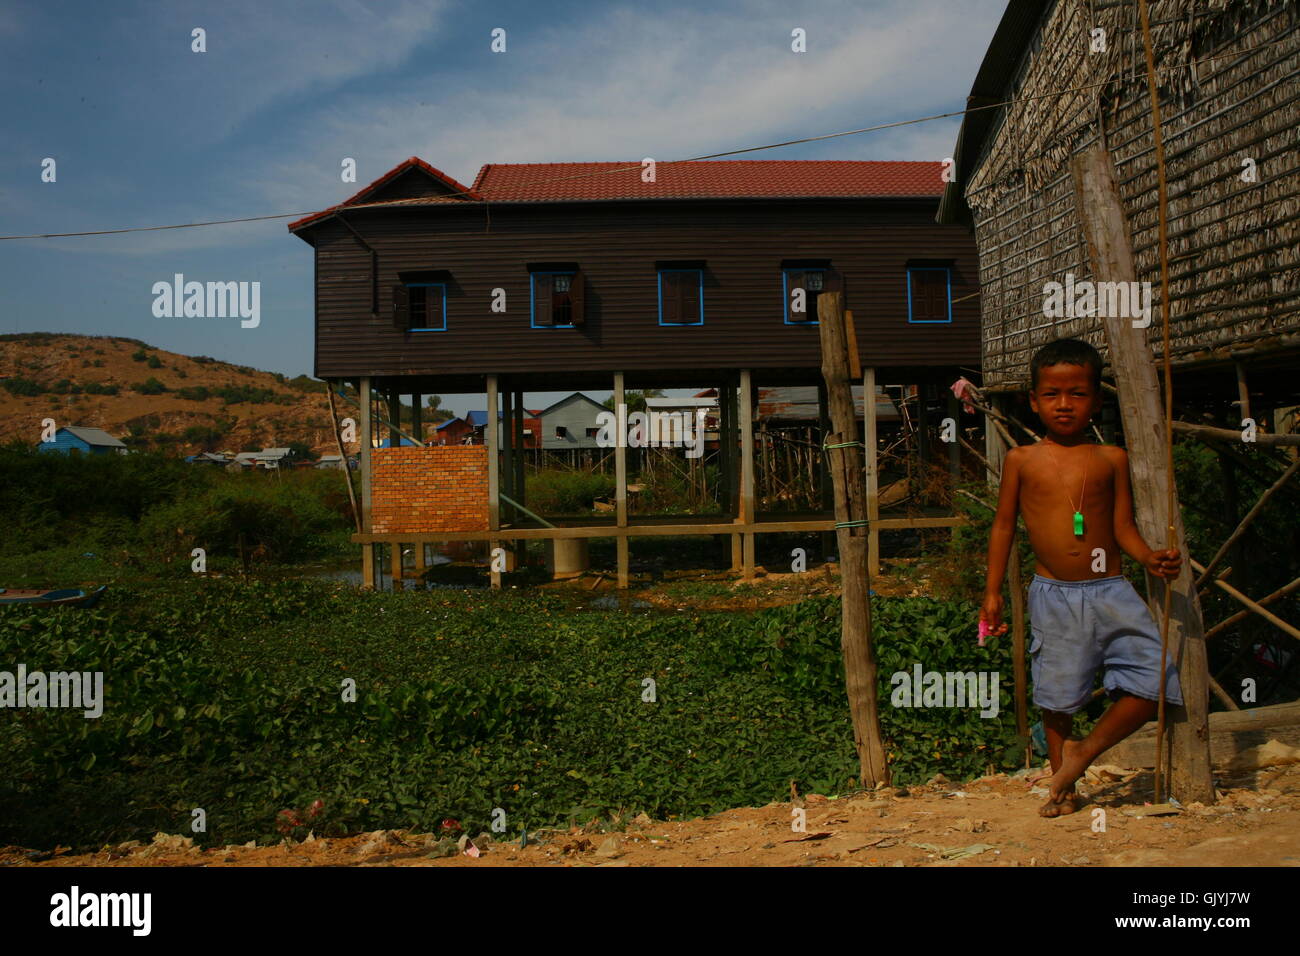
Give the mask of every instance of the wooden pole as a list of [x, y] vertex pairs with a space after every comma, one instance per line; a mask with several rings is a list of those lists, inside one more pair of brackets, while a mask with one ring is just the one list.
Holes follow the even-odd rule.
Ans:
[[[1147, 544], [1159, 547], [1172, 525], [1177, 546], [1186, 559], [1187, 548], [1171, 472], [1167, 469], [1160, 387], [1143, 331], [1134, 329], [1128, 316], [1107, 316], [1104, 320], [1111, 366], [1114, 370], [1129, 453], [1137, 526]], [[1178, 668], [1185, 706], [1171, 708], [1170, 751], [1172, 793], [1182, 802], [1213, 803], [1215, 798], [1208, 746], [1208, 672], [1201, 611], [1191, 575], [1189, 562], [1185, 560], [1179, 577], [1171, 582], [1149, 577], [1153, 599], [1171, 588], [1171, 612], [1169, 616], [1169, 650]], [[1095, 281], [1133, 282], [1137, 279], [1128, 227], [1108, 151], [1099, 145], [1075, 156], [1072, 166], [1076, 199]], [[1163, 600], [1151, 601], [1160, 625], [1164, 626]], [[1170, 513], [1169, 502], [1172, 496], [1176, 506]]]
[[[753, 401], [751, 371], [747, 369], [740, 371], [740, 383], [738, 393], [738, 404], [741, 445], [740, 520], [745, 526], [752, 526], [755, 518], [755, 491]], [[745, 580], [752, 580], [755, 572], [755, 534], [747, 531], [743, 535], [742, 564], [742, 575]]]
[[866, 525], [867, 515], [861, 448], [857, 440], [856, 412], [852, 396], [842, 293], [832, 292], [819, 296], [818, 311], [823, 376], [834, 430], [826, 442], [827, 450], [834, 491], [842, 591], [842, 646], [846, 685], [860, 766], [860, 782], [866, 788], [889, 783], [889, 772], [879, 723], [877, 670], [872, 643]]
[[1239, 416], [1242, 421], [1251, 417], [1250, 398], [1245, 366], [1241, 361], [1234, 362], [1238, 389]]
[[[1241, 431], [1196, 424], [1180, 421], [1173, 421], [1173, 430], [1178, 433], [1185, 434], [1204, 439], [1217, 439], [1237, 445], [1242, 445], [1242, 435]], [[1300, 446], [1300, 434], [1278, 434], [1256, 431], [1254, 444], [1261, 447]]]
[[[499, 422], [498, 417], [498, 376], [488, 374], [486, 383], [487, 415], [485, 440], [487, 448], [489, 530], [500, 530]], [[500, 544], [498, 540], [489, 540], [489, 570], [490, 584], [492, 588], [501, 588], [501, 578], [495, 553]]]
[[348, 491], [350, 504], [354, 519], [354, 523], [358, 532], [363, 530], [361, 515], [354, 488], [347, 454], [342, 439], [338, 423], [337, 410], [334, 398], [334, 392], [335, 382], [327, 381], [327, 392], [331, 417], [332, 430], [340, 457]]
[[868, 367], [863, 372], [864, 443], [866, 488], [866, 516], [868, 520], [868, 564], [870, 576], [880, 575], [880, 542], [877, 524], [879, 517], [879, 493], [878, 424], [876, 394], [876, 367]]
[[[502, 485], [505, 496], [512, 500], [516, 500], [514, 456], [514, 393], [507, 387], [503, 389], [502, 402], [503, 407], [501, 420], [504, 427], [499, 431], [502, 441]], [[514, 509], [508, 503], [504, 510], [503, 519], [512, 524], [519, 518]]]
[[[617, 424], [615, 455], [616, 499], [616, 523], [619, 528], [627, 527], [627, 459], [626, 436], [625, 383], [624, 372], [616, 372], [614, 378], [614, 395]], [[616, 539], [617, 557], [617, 588], [628, 589], [630, 561], [628, 537], [621, 535]]]
[[424, 443], [424, 437], [421, 402], [423, 395], [417, 391], [411, 394], [412, 404], [412, 431], [414, 436], [422, 446]]
[[[371, 511], [372, 499], [372, 428], [371, 417], [373, 401], [370, 377], [361, 377], [359, 386], [360, 448], [359, 453], [361, 476], [361, 529], [365, 534], [373, 531]], [[363, 560], [362, 577], [364, 587], [370, 589], [375, 588], [375, 575], [374, 544], [362, 544]]]

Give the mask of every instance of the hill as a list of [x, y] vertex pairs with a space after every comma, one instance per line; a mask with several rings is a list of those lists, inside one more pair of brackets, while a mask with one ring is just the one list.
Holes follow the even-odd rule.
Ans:
[[132, 447], [164, 449], [183, 455], [205, 450], [252, 450], [302, 441], [318, 454], [335, 453], [324, 383], [305, 376], [294, 378], [198, 356], [188, 356], [162, 350], [131, 338], [52, 333], [25, 333], [0, 336], [0, 443], [18, 439], [30, 444], [39, 441], [41, 420], [52, 417], [58, 424], [100, 427]]

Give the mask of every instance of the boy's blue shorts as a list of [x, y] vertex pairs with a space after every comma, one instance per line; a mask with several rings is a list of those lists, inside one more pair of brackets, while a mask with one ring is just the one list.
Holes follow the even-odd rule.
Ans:
[[[1160, 633], [1147, 606], [1130, 583], [1122, 576], [1076, 581], [1061, 581], [1035, 575], [1029, 590], [1028, 605], [1033, 634], [1031, 646], [1034, 704], [1046, 710], [1070, 714], [1080, 711], [1090, 700], [1097, 669], [1104, 665], [1103, 687], [1109, 692], [1122, 692], [1153, 701], [1159, 696], [1158, 678], [1161, 648]], [[1173, 655], [1169, 653], [1166, 670], [1165, 701], [1179, 705], [1183, 702]]]

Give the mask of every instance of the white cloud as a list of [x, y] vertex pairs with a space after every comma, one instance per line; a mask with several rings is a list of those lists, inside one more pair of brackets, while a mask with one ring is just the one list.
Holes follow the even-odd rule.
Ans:
[[[969, 18], [987, 20], [990, 34], [1002, 5], [995, 0], [969, 4], [958, 23], [948, 3], [901, 1], [872, 9], [846, 4], [808, 16], [773, 11], [767, 3], [719, 12], [622, 6], [576, 24], [558, 23], [526, 37], [513, 33], [497, 73], [486, 67], [472, 78], [433, 73], [406, 85], [412, 88], [443, 91], [435, 100], [428, 93], [343, 95], [328, 107], [304, 115], [290, 135], [302, 150], [263, 163], [258, 176], [266, 199], [280, 206], [324, 208], [356, 190], [338, 182], [338, 162], [343, 155], [360, 158], [359, 183], [366, 183], [409, 155], [418, 155], [468, 185], [483, 162], [673, 159], [866, 126], [915, 115], [960, 108], [984, 48], [971, 40]], [[950, 154], [958, 121], [944, 121], [844, 138], [819, 146], [817, 155], [850, 158], [938, 160]], [[808, 30], [808, 54], [791, 53], [789, 32], [800, 24]], [[787, 148], [738, 156], [762, 160], [798, 156]]]

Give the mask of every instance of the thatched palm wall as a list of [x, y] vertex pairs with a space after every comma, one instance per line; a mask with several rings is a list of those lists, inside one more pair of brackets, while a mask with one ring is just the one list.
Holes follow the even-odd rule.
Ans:
[[[1164, 116], [1171, 270], [1172, 354], [1179, 365], [1226, 354], [1230, 349], [1300, 348], [1300, 15], [1295, 0], [1151, 0], [1150, 10]], [[1130, 225], [1140, 280], [1153, 282], [1152, 344], [1159, 353], [1159, 268], [1156, 172], [1141, 30], [1135, 1], [1060, 0], [1051, 6], [1003, 98], [1017, 101], [1001, 110], [969, 175], [964, 195], [973, 215], [980, 252], [985, 384], [1021, 383], [1032, 350], [1064, 334], [1082, 337], [1105, 349], [1099, 319], [1045, 319], [1043, 286], [1071, 272], [1079, 279], [1091, 276], [1077, 214], [1069, 163], [1072, 154], [1102, 138], [1113, 156]], [[1106, 31], [1106, 52], [1089, 52], [1090, 30], [1098, 25]], [[1258, 182], [1241, 179], [1245, 158], [1255, 160]]]

